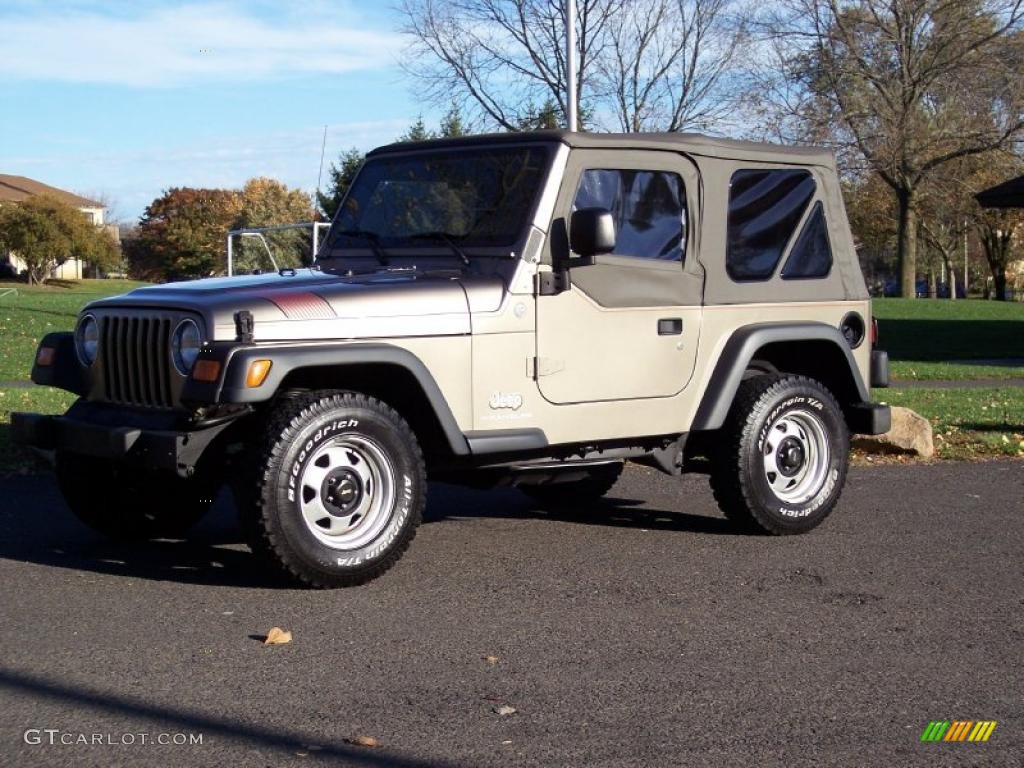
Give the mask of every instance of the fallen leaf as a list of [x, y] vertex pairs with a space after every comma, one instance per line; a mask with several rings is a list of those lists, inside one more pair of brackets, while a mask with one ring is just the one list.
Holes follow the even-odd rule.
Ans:
[[484, 660], [493, 665], [498, 663], [500, 657], [493, 655], [486, 655], [480, 658]]
[[286, 644], [292, 642], [292, 633], [289, 631], [285, 631], [278, 627], [273, 627], [268, 632], [264, 641], [265, 645]]
[[502, 706], [493, 707], [492, 710], [494, 713], [500, 716], [506, 716], [514, 714], [517, 712], [516, 708], [509, 705], [500, 705]]
[[358, 735], [344, 739], [345, 742], [353, 745], [374, 748], [381, 746], [379, 740], [374, 737], [365, 735]]

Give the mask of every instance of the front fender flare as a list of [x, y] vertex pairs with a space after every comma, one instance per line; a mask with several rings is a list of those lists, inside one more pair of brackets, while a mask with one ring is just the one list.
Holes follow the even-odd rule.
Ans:
[[[454, 454], [469, 455], [469, 445], [436, 381], [419, 358], [407, 350], [387, 344], [337, 343], [296, 345], [280, 344], [240, 345], [233, 343], [222, 347], [216, 343], [202, 352], [200, 358], [221, 358], [223, 373], [220, 383], [204, 385], [189, 378], [182, 397], [185, 401], [241, 404], [265, 402], [273, 398], [287, 375], [302, 368], [325, 367], [342, 367], [350, 365], [385, 364], [401, 367], [415, 378], [427, 399]], [[266, 378], [260, 387], [247, 387], [245, 379], [251, 360], [270, 359], [272, 366]]]

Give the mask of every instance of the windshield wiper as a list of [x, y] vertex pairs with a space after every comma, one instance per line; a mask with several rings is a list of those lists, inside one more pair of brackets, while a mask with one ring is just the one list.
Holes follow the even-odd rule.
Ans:
[[455, 241], [452, 234], [442, 231], [426, 231], [407, 235], [407, 239], [414, 240], [420, 240], [439, 241], [445, 243], [461, 260], [465, 266], [470, 266], [470, 259]]
[[389, 264], [389, 258], [380, 243], [380, 238], [379, 234], [373, 231], [358, 229], [349, 229], [339, 231], [332, 240], [332, 246], [337, 237], [348, 236], [363, 239], [369, 244], [371, 250], [381, 265], [386, 266]]

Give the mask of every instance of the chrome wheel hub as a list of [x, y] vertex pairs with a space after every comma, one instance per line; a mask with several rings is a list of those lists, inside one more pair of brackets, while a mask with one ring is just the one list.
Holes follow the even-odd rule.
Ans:
[[770, 488], [777, 498], [788, 504], [801, 504], [807, 502], [820, 492], [827, 478], [830, 459], [830, 449], [824, 424], [816, 414], [805, 410], [797, 410], [786, 413], [775, 421], [766, 433], [762, 451], [764, 474]]
[[299, 485], [298, 505], [306, 526], [319, 541], [334, 549], [349, 550], [361, 548], [377, 537], [383, 530], [391, 518], [395, 500], [395, 472], [384, 451], [373, 441], [362, 436], [348, 435], [335, 438], [318, 447], [304, 467]]

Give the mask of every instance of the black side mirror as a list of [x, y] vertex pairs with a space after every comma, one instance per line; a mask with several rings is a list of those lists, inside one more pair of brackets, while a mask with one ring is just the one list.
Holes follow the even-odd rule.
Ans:
[[588, 260], [597, 255], [609, 253], [614, 250], [616, 242], [616, 234], [614, 221], [610, 212], [602, 208], [586, 208], [575, 211], [572, 215], [570, 225], [570, 247], [573, 252]]

